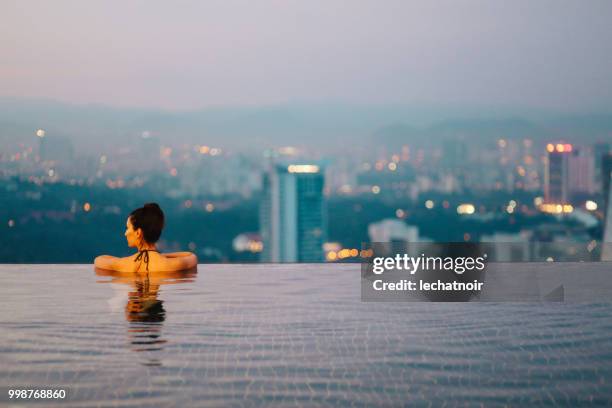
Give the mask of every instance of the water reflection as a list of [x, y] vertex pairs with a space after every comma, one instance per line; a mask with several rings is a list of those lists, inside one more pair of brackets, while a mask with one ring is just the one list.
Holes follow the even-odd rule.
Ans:
[[99, 281], [99, 283], [115, 283], [128, 285], [130, 288], [125, 306], [125, 317], [128, 324], [127, 334], [133, 351], [138, 352], [147, 352], [148, 356], [143, 364], [149, 366], [160, 366], [161, 362], [155, 353], [161, 351], [166, 341], [162, 335], [163, 322], [166, 318], [166, 311], [164, 307], [164, 301], [160, 298], [161, 286], [171, 284], [194, 282], [197, 272], [196, 268], [184, 271], [164, 272], [123, 272], [111, 271], [95, 268], [96, 275], [100, 276], [111, 277], [110, 280]]

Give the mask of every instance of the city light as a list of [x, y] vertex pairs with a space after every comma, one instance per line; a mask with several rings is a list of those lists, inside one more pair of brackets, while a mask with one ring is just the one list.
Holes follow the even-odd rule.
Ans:
[[213, 212], [215, 208], [214, 204], [210, 203], [207, 203], [205, 206], [205, 210], [210, 213], [211, 212]]
[[574, 210], [573, 206], [569, 204], [549, 203], [544, 203], [538, 206], [541, 212], [552, 214], [557, 214], [570, 213]]
[[292, 156], [296, 155], [298, 153], [298, 149], [296, 147], [290, 146], [285, 146], [277, 149], [278, 151], [281, 155]]
[[464, 204], [460, 204], [457, 208], [457, 213], [461, 215], [469, 215], [474, 213], [475, 211], [475, 207], [473, 204], [465, 203]]
[[42, 138], [44, 138], [46, 134], [46, 131], [42, 129], [37, 129], [35, 133], [37, 137]]
[[587, 200], [585, 203], [585, 208], [589, 211], [593, 211], [597, 210], [598, 206], [597, 203], [591, 200]]
[[91, 209], [91, 204], [88, 202], [86, 202], [83, 206], [83, 208], [85, 212], [89, 212]]
[[[564, 144], [558, 143], [553, 149], [553, 151], [556, 150], [556, 152], [561, 153], [567, 153], [572, 152], [573, 148], [571, 144]], [[548, 146], [553, 146], [548, 144], [547, 149], [550, 152], [552, 152]]]
[[252, 240], [248, 242], [248, 247], [249, 251], [253, 253], [257, 253], [262, 252], [263, 248], [263, 243], [259, 241], [256, 241]]
[[319, 166], [315, 165], [289, 165], [287, 169], [289, 173], [318, 173], [319, 171]]
[[13, 219], [9, 219], [8, 223], [8, 227], [10, 228], [14, 227], [15, 223], [15, 222]]
[[373, 250], [371, 249], [367, 249], [369, 250], [361, 250], [359, 254], [360, 257], [363, 258], [368, 258], [373, 256]]
[[433, 200], [426, 200], [425, 203], [425, 207], [428, 209], [433, 209], [435, 204]]

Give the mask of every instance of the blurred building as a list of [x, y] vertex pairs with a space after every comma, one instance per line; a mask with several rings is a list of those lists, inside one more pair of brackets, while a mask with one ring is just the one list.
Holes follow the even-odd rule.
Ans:
[[419, 229], [415, 226], [410, 226], [399, 220], [395, 219], [386, 219], [379, 222], [370, 224], [368, 226], [368, 234], [371, 242], [405, 242], [407, 243], [419, 241]]
[[417, 253], [421, 244], [419, 237], [419, 229], [415, 226], [411, 226], [400, 220], [396, 219], [385, 219], [378, 222], [369, 224], [368, 227], [368, 234], [374, 250], [377, 256], [394, 256], [391, 254], [404, 253]]
[[602, 168], [601, 172], [602, 188], [602, 192], [605, 200], [605, 208], [608, 209], [609, 199], [610, 185], [612, 182], [612, 153], [608, 153], [602, 158], [602, 162], [601, 164]]
[[39, 137], [39, 153], [41, 161], [53, 161], [65, 164], [73, 161], [75, 156], [73, 143], [68, 138], [57, 136], [52, 136], [46, 135], [43, 137]]
[[441, 164], [443, 168], [455, 171], [460, 168], [464, 168], [468, 157], [468, 145], [465, 140], [454, 138], [444, 141], [442, 147], [443, 157], [444, 159]]
[[612, 182], [612, 154], [608, 154], [603, 158], [602, 167], [604, 172], [602, 176], [604, 179], [604, 197], [606, 198], [605, 211], [605, 216], [603, 236], [604, 247], [602, 253], [602, 261], [612, 261], [612, 190], [611, 186]]
[[571, 144], [547, 144], [547, 158], [544, 179], [544, 199], [546, 204], [567, 204], [569, 201], [569, 161], [573, 148]]
[[568, 163], [569, 167], [568, 171], [569, 185], [569, 189], [571, 193], [581, 193], [592, 194], [595, 190], [595, 159], [591, 150], [583, 148], [574, 148], [569, 157]]
[[269, 172], [264, 175], [263, 182], [263, 194], [260, 210], [260, 229], [263, 242], [262, 260], [266, 262], [318, 262], [324, 260], [323, 244], [326, 240], [327, 221], [326, 208], [323, 192], [325, 182], [323, 169], [319, 165], [311, 164], [274, 164]]
[[610, 144], [606, 142], [597, 142], [593, 147], [594, 160], [595, 174], [595, 187], [597, 191], [603, 191], [603, 186], [606, 181], [606, 177], [603, 176], [604, 170], [603, 166], [604, 158], [610, 154]]
[[530, 243], [531, 235], [530, 231], [525, 231], [517, 233], [497, 232], [490, 235], [481, 235], [481, 241], [487, 250], [492, 251], [492, 259], [496, 262], [527, 262], [531, 260], [531, 252], [532, 244]]

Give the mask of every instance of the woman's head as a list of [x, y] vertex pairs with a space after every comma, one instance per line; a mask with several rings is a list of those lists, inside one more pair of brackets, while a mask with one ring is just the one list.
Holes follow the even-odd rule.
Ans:
[[126, 230], [125, 235], [128, 242], [128, 246], [133, 247], [138, 247], [143, 244], [153, 244], [158, 241], [164, 226], [164, 214], [158, 204], [154, 203], [148, 203], [141, 207], [131, 212], [126, 223]]

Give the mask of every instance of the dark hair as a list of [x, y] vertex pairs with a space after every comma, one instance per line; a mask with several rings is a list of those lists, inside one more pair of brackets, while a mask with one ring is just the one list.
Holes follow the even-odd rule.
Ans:
[[164, 226], [164, 214], [163, 212], [157, 203], [147, 203], [142, 207], [135, 210], [130, 213], [129, 218], [134, 230], [142, 229], [144, 240], [148, 243], [152, 244], [158, 241]]

